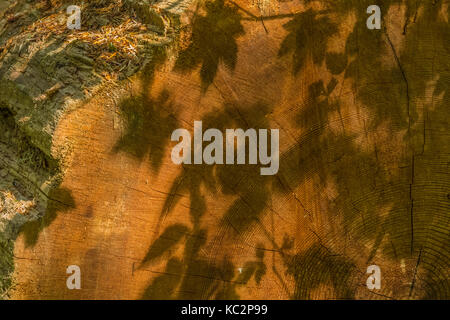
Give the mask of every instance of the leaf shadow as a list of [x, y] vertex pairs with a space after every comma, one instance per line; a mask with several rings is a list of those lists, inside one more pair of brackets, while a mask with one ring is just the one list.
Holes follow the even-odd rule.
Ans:
[[32, 221], [26, 223], [22, 226], [21, 231], [24, 235], [25, 243], [26, 247], [33, 247], [37, 242], [40, 234], [46, 227], [50, 226], [52, 222], [56, 219], [59, 212], [65, 212], [76, 207], [74, 199], [70, 190], [65, 188], [55, 188], [50, 191], [48, 201], [47, 208], [44, 216], [36, 220]]
[[308, 9], [307, 11], [296, 14], [293, 19], [282, 26], [286, 29], [288, 33], [282, 42], [278, 53], [279, 58], [292, 53], [293, 61], [293, 73], [297, 74], [305, 64], [308, 57], [311, 57], [314, 63], [319, 64], [325, 60], [328, 39], [338, 31], [337, 26], [326, 16], [320, 14], [312, 9]]
[[237, 9], [226, 4], [224, 0], [216, 0], [205, 3], [206, 15], [195, 14], [192, 24], [192, 37], [191, 42], [187, 48], [181, 51], [175, 65], [175, 70], [184, 71], [189, 71], [201, 64], [200, 74], [202, 85], [202, 91], [205, 92], [213, 81], [221, 62], [232, 71], [235, 68], [238, 50], [236, 38], [244, 34], [244, 30], [241, 24], [241, 17]]
[[173, 105], [170, 101], [170, 95], [167, 90], [163, 90], [156, 99], [152, 99], [144, 95], [133, 96], [124, 100], [119, 106], [122, 118], [124, 119], [125, 132], [117, 142], [113, 149], [113, 153], [124, 152], [142, 161], [144, 157], [148, 154], [151, 167], [158, 173], [161, 166], [166, 146], [168, 145], [171, 133], [177, 128], [178, 124]]

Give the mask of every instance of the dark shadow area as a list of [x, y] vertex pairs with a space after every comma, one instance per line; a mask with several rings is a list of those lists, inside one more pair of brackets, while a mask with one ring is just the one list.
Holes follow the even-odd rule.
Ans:
[[156, 99], [148, 99], [145, 95], [133, 96], [123, 101], [120, 106], [121, 115], [125, 124], [125, 132], [114, 147], [113, 152], [125, 152], [141, 160], [148, 154], [152, 169], [158, 172], [162, 162], [166, 146], [168, 145], [171, 134], [178, 126], [178, 122], [171, 103], [169, 93], [163, 90]]
[[45, 215], [37, 220], [33, 221], [27, 223], [22, 226], [21, 231], [24, 235], [25, 239], [25, 243], [27, 247], [31, 247], [35, 245], [39, 237], [39, 234], [55, 220], [58, 214], [58, 213], [67, 211], [76, 207], [71, 191], [65, 188], [57, 188], [49, 192], [48, 198], [48, 202], [46, 211]]
[[[190, 193], [191, 207], [191, 215], [193, 223], [197, 223], [206, 211], [205, 201], [200, 189], [202, 185], [210, 192], [215, 194], [219, 188], [224, 194], [237, 196], [237, 199], [223, 217], [223, 224], [239, 233], [245, 232], [252, 224], [257, 221], [266, 205], [269, 193], [268, 188], [270, 176], [261, 176], [260, 171], [261, 165], [197, 165], [193, 164], [189, 165], [184, 164], [182, 172], [175, 180], [171, 188], [162, 212], [163, 215], [170, 213], [179, 198], [179, 194], [186, 192]], [[241, 128], [245, 131], [250, 128], [259, 129], [270, 128], [266, 115], [271, 112], [271, 108], [264, 104], [260, 103], [247, 108], [231, 104], [225, 105], [223, 110], [214, 111], [203, 118], [203, 129], [216, 128], [224, 132], [228, 128]], [[248, 147], [245, 154], [248, 160]], [[225, 151], [225, 139], [223, 147]]]
[[294, 18], [282, 26], [289, 32], [282, 43], [278, 53], [280, 57], [291, 53], [293, 57], [293, 73], [296, 74], [299, 72], [306, 62], [309, 56], [315, 64], [320, 64], [325, 59], [328, 39], [338, 31], [337, 26], [326, 16], [310, 9], [306, 11], [295, 15]]
[[153, 242], [146, 255], [142, 263], [146, 263], [154, 260], [160, 257], [165, 253], [169, 251], [177, 245], [186, 235], [189, 231], [188, 227], [181, 224], [173, 224], [165, 229], [163, 233]]
[[296, 255], [289, 260], [287, 272], [293, 276], [295, 281], [295, 286], [293, 299], [313, 299], [318, 297], [311, 296], [312, 290], [316, 289], [321, 285], [329, 285], [333, 287], [334, 294], [336, 299], [354, 299], [355, 285], [352, 281], [355, 276], [355, 267], [352, 263], [348, 261], [348, 257], [335, 254], [319, 244], [315, 244], [306, 251]]
[[175, 65], [175, 70], [184, 71], [190, 71], [201, 65], [200, 75], [202, 82], [202, 90], [205, 92], [213, 81], [221, 62], [232, 71], [236, 64], [238, 49], [236, 42], [236, 38], [244, 34], [244, 30], [241, 24], [241, 17], [237, 9], [226, 4], [224, 0], [207, 1], [205, 5], [206, 15], [204, 16], [196, 13], [192, 22], [192, 31], [191, 42], [185, 50], [181, 51]]
[[202, 229], [188, 236], [185, 246], [183, 260], [172, 258], [167, 262], [165, 273], [155, 278], [147, 288], [143, 294], [142, 299], [187, 299], [191, 300], [208, 299], [224, 300], [239, 299], [239, 296], [236, 291], [239, 286], [245, 285], [253, 278], [258, 285], [266, 271], [266, 266], [263, 261], [264, 251], [257, 249], [255, 260], [247, 262], [239, 271], [229, 259], [225, 256], [220, 262], [212, 262], [201, 254], [200, 249], [206, 244], [206, 230]]

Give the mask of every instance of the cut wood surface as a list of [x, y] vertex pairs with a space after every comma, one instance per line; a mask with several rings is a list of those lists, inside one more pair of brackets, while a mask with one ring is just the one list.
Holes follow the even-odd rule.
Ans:
[[[35, 207], [37, 219], [24, 224], [14, 239], [12, 282], [8, 293], [11, 299], [448, 299], [450, 294], [450, 37], [448, 1], [382, 1], [382, 27], [371, 31], [366, 27], [368, 1], [211, 0], [207, 1], [156, 1], [148, 11], [162, 19], [146, 59], [134, 63], [136, 68], [109, 81], [102, 78], [91, 92], [63, 108], [45, 109], [49, 113], [61, 110], [54, 118], [54, 128], [38, 139], [28, 139], [32, 145], [58, 161], [58, 183], [49, 184], [45, 209]], [[274, 176], [260, 176], [259, 165], [175, 165], [171, 159], [173, 129], [184, 128], [192, 132], [194, 121], [201, 121], [205, 128], [271, 128], [280, 130], [280, 171]], [[8, 105], [17, 100], [2, 98], [0, 106], [12, 111], [8, 116], [14, 128], [32, 136], [41, 130], [38, 119], [31, 117], [30, 131], [16, 116], [15, 110], [25, 116], [28, 110]], [[81, 270], [81, 290], [68, 290], [66, 268], [77, 264]], [[368, 266], [379, 265], [381, 272], [381, 289], [370, 290], [366, 285]], [[126, 1], [141, 16], [139, 1]], [[1, 84], [2, 95], [8, 91], [6, 85]], [[9, 87], [18, 88], [12, 77]], [[158, 25], [153, 18], [145, 23]], [[37, 89], [28, 92], [39, 97]], [[4, 160], [0, 166], [13, 166]], [[0, 191], [9, 190], [6, 182]]]

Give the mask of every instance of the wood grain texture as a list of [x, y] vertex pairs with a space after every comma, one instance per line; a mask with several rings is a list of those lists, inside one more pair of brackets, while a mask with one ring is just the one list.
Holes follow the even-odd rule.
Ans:
[[[74, 207], [56, 211], [54, 219], [41, 231], [35, 244], [28, 246], [23, 232], [15, 243], [15, 283], [12, 299], [419, 299], [449, 299], [450, 290], [449, 276], [450, 216], [450, 62], [448, 1], [382, 1], [382, 30], [368, 30], [366, 9], [373, 1], [214, 1], [192, 1], [182, 15], [176, 41], [158, 53], [140, 74], [104, 88], [78, 108], [63, 115], [53, 135], [52, 147], [71, 149], [60, 188], [70, 191]], [[280, 128], [280, 172], [272, 177], [259, 176], [259, 166], [174, 165], [170, 158], [170, 134], [175, 127], [191, 130], [195, 120], [202, 120], [204, 128]], [[66, 289], [66, 267], [73, 264], [81, 266], [82, 290]], [[381, 290], [366, 289], [367, 266], [375, 264], [382, 268]]]

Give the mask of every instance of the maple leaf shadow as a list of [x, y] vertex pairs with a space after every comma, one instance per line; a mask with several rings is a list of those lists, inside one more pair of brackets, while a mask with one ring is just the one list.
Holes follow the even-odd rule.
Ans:
[[175, 70], [184, 71], [189, 71], [201, 65], [200, 75], [202, 84], [202, 90], [205, 92], [213, 81], [221, 62], [232, 71], [235, 68], [237, 57], [238, 48], [236, 42], [236, 38], [244, 34], [244, 30], [241, 24], [241, 17], [236, 8], [225, 4], [224, 0], [217, 0], [205, 3], [206, 15], [195, 14], [192, 24], [192, 31], [191, 42], [187, 48], [181, 51], [175, 65]]
[[299, 72], [310, 56], [315, 64], [320, 64], [325, 59], [328, 39], [338, 31], [337, 27], [329, 18], [309, 8], [307, 11], [296, 14], [293, 19], [282, 26], [289, 32], [282, 42], [278, 54], [280, 58], [291, 53], [293, 57], [293, 73], [296, 74]]
[[170, 100], [170, 95], [167, 90], [163, 90], [155, 100], [144, 94], [129, 97], [121, 102], [119, 107], [124, 124], [125, 132], [119, 139], [113, 149], [113, 153], [124, 152], [140, 160], [142, 160], [148, 154], [151, 166], [157, 173], [161, 166], [165, 150], [172, 133], [178, 127], [178, 122], [174, 112], [174, 107]]

